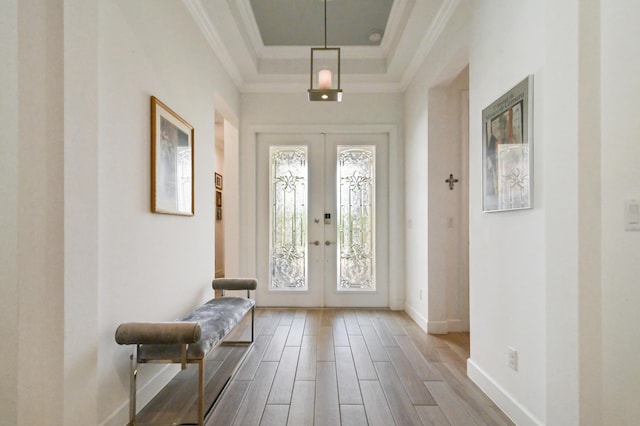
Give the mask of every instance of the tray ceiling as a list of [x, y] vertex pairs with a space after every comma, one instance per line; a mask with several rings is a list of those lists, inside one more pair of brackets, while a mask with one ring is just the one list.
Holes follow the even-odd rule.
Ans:
[[[322, 0], [182, 0], [203, 34], [241, 92], [288, 92], [307, 91], [309, 74], [310, 47], [324, 45], [324, 4]], [[340, 47], [342, 51], [342, 85], [345, 91], [391, 92], [404, 90], [436, 41], [461, 0], [328, 0], [327, 5], [327, 46]], [[370, 37], [374, 33], [380, 34], [380, 41], [374, 36]]]

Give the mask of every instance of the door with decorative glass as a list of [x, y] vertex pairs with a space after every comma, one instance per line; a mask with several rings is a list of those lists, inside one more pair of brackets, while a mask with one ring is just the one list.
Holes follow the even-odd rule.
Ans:
[[258, 134], [257, 182], [258, 227], [257, 244], [258, 281], [262, 283], [256, 295], [258, 303], [263, 306], [323, 306], [388, 307], [388, 251], [387, 134]]

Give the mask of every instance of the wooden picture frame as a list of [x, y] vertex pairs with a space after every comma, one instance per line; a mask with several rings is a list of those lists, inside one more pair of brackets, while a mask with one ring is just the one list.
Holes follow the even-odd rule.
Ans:
[[528, 209], [533, 207], [533, 94], [533, 75], [528, 76], [482, 111], [483, 130], [482, 169], [483, 173], [482, 200], [482, 208], [484, 212], [495, 212]]
[[222, 190], [223, 186], [223, 182], [222, 175], [218, 174], [219, 173], [214, 173], [214, 177], [215, 187], [217, 189]]
[[194, 129], [190, 124], [171, 109], [152, 95], [150, 99], [151, 115], [151, 212], [157, 213], [190, 216], [194, 216]]

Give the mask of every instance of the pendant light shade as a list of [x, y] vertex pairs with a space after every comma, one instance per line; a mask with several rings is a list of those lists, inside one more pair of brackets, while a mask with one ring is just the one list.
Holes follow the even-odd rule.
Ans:
[[326, 15], [327, 9], [326, 0], [324, 0], [324, 48], [311, 48], [310, 67], [310, 87], [308, 91], [309, 101], [336, 101], [340, 102], [342, 99], [342, 92], [340, 84], [340, 53], [340, 48], [334, 47], [327, 47], [327, 34]]

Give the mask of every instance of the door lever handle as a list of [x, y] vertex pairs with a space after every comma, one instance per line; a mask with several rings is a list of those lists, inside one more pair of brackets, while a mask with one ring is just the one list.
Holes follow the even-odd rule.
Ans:
[[312, 245], [319, 246], [320, 244], [321, 243], [317, 240], [313, 241], [308, 243], [310, 244], [314, 244]]
[[332, 242], [328, 240], [326, 240], [325, 243], [326, 246], [328, 246], [332, 244], [336, 244], [336, 242]]

